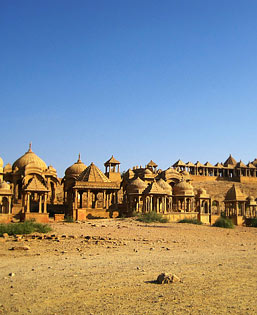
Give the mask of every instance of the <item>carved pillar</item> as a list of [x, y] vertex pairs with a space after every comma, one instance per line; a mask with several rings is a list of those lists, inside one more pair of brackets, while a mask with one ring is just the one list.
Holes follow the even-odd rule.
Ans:
[[16, 181], [15, 183], [14, 186], [15, 184], [14, 189], [15, 201], [18, 201], [18, 185]]
[[74, 206], [76, 210], [78, 207], [78, 194], [77, 189], [75, 189], [74, 194]]
[[42, 213], [42, 194], [40, 194], [39, 197], [39, 213]]
[[30, 211], [30, 193], [27, 193], [27, 203], [26, 212], [29, 213]]
[[47, 213], [47, 193], [45, 193], [44, 196], [44, 213]]
[[11, 196], [9, 196], [8, 199], [8, 213], [11, 214]]
[[83, 208], [83, 192], [80, 192], [80, 208]]

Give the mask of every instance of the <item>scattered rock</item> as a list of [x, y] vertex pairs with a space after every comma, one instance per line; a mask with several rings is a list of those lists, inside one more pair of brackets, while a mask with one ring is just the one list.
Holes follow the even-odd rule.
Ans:
[[3, 235], [3, 238], [7, 239], [5, 238], [9, 238], [9, 237], [8, 233], [3, 233], [2, 237]]
[[14, 277], [15, 275], [15, 273], [9, 273], [10, 278], [11, 277]]
[[159, 284], [164, 284], [177, 282], [181, 282], [180, 278], [175, 275], [176, 274], [171, 274], [161, 273], [157, 278], [156, 282]]
[[30, 247], [28, 246], [16, 246], [9, 248], [9, 250], [30, 250]]

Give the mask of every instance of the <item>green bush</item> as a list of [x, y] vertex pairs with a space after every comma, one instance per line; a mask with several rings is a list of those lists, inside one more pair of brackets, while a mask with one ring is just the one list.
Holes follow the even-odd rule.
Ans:
[[257, 227], [257, 218], [249, 218], [251, 219], [247, 219], [247, 226], [252, 227]]
[[155, 222], [166, 223], [168, 222], [167, 218], [164, 217], [160, 214], [154, 211], [151, 211], [151, 212], [143, 214], [140, 214], [137, 219], [138, 221], [148, 223]]
[[230, 229], [234, 228], [234, 224], [233, 223], [230, 219], [222, 217], [218, 218], [214, 224], [212, 225], [216, 227], [226, 228], [230, 228]]
[[70, 223], [74, 222], [74, 220], [72, 216], [66, 216], [64, 220], [66, 222]]
[[5, 233], [9, 234], [7, 235], [26, 234], [30, 234], [34, 232], [45, 233], [47, 233], [51, 231], [52, 230], [50, 226], [46, 224], [37, 223], [32, 221], [24, 221], [26, 222], [16, 223], [0, 224], [0, 236], [1, 236]]
[[141, 215], [137, 212], [135, 211], [134, 211], [131, 213], [131, 217], [137, 217]]
[[186, 223], [191, 224], [202, 225], [202, 222], [196, 219], [185, 219], [181, 220], [177, 223]]

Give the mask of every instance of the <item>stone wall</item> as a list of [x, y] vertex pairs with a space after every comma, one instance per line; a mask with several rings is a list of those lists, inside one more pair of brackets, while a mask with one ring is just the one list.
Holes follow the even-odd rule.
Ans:
[[204, 178], [203, 181], [198, 180], [194, 180], [192, 177], [192, 185], [196, 191], [201, 188], [204, 188], [206, 191], [210, 196], [213, 202], [213, 200], [215, 200], [219, 202], [221, 207], [221, 210], [224, 209], [224, 204], [223, 202], [225, 198], [225, 196], [227, 192], [232, 186], [234, 184], [242, 190], [242, 192], [248, 196], [252, 195], [255, 198], [257, 198], [257, 181], [234, 182], [233, 181], [217, 180], [207, 181], [206, 182]]

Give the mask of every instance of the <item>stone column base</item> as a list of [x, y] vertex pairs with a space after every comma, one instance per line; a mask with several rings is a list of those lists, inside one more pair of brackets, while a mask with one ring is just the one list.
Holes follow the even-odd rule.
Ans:
[[31, 213], [21, 213], [20, 219], [22, 220], [20, 221], [30, 221], [28, 220], [34, 221], [40, 223], [48, 223], [49, 221], [49, 214], [47, 213], [33, 213], [29, 212]]

